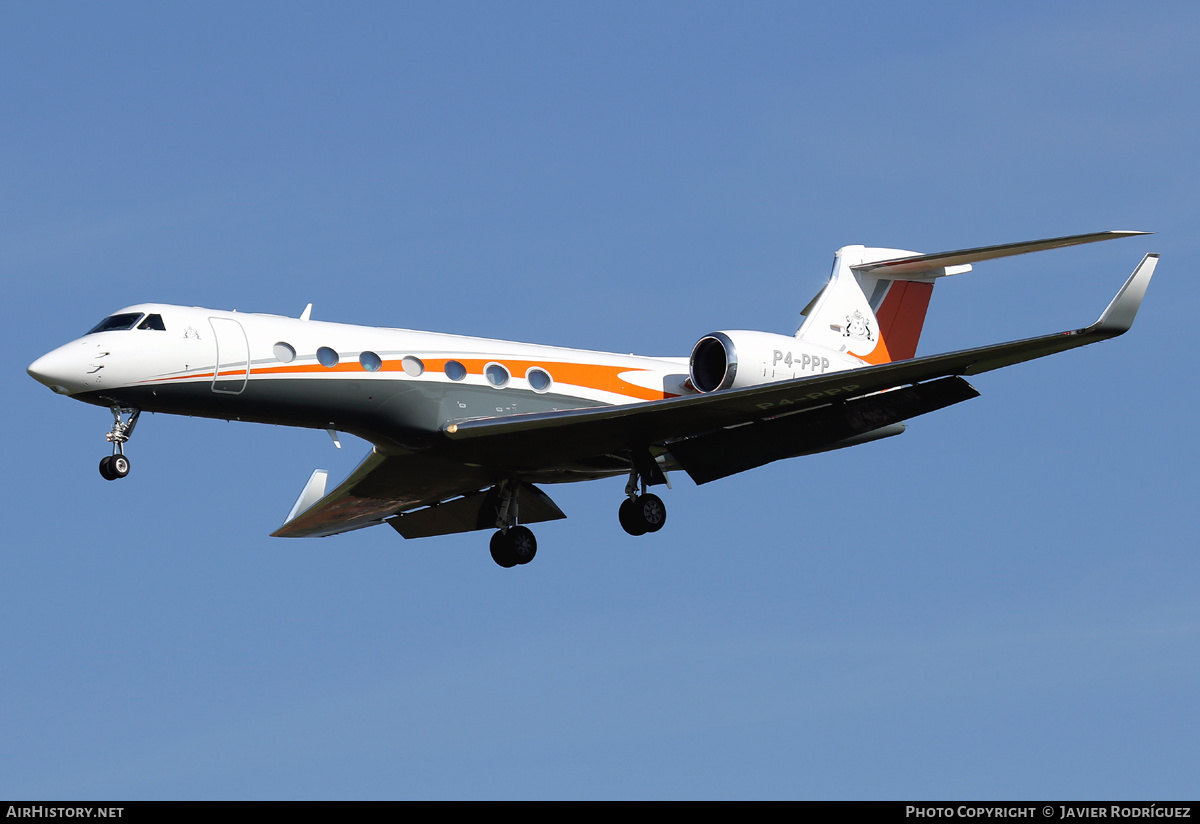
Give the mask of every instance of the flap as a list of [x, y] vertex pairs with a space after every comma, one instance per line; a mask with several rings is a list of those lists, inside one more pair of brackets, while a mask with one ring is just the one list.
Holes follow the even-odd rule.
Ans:
[[[496, 528], [499, 494], [494, 489], [474, 492], [459, 498], [400, 515], [386, 522], [406, 539], [417, 538]], [[561, 519], [567, 517], [546, 494], [531, 483], [517, 484], [518, 523], [525, 524]]]

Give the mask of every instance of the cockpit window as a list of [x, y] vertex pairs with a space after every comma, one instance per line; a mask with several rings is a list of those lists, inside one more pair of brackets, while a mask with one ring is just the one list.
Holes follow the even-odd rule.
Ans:
[[142, 313], [124, 313], [107, 317], [85, 334], [90, 334], [102, 332], [126, 330], [132, 329], [143, 316]]
[[140, 330], [150, 330], [165, 331], [165, 327], [161, 315], [157, 314], [150, 314], [136, 327]]

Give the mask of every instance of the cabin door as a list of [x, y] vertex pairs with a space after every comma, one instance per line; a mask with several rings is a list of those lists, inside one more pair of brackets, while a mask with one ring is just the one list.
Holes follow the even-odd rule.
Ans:
[[210, 317], [210, 324], [213, 330], [216, 344], [216, 367], [211, 388], [214, 393], [240, 394], [245, 388], [249, 372], [249, 349], [247, 337], [240, 323], [234, 319]]

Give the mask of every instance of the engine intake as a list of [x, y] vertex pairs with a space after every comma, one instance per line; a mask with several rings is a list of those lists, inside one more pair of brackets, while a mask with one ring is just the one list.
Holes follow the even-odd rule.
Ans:
[[736, 348], [731, 338], [723, 332], [715, 332], [700, 339], [694, 347], [690, 357], [689, 372], [692, 384], [699, 392], [708, 392], [731, 388], [735, 382], [737, 370], [737, 359]]

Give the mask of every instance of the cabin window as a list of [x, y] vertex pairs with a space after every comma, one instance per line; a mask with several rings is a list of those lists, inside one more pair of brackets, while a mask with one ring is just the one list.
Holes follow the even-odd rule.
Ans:
[[485, 367], [484, 374], [489, 384], [496, 388], [502, 388], [508, 384], [510, 377], [508, 370], [502, 365], [497, 363], [490, 363]]
[[377, 372], [382, 366], [382, 360], [378, 354], [370, 351], [365, 351], [360, 354], [359, 360], [364, 370], [371, 372]]
[[416, 377], [423, 374], [425, 367], [423, 363], [419, 358], [412, 356], [405, 356], [401, 361], [404, 373], [411, 377]]
[[327, 368], [334, 368], [339, 362], [340, 358], [336, 351], [328, 347], [321, 347], [317, 349], [316, 355], [319, 362]]
[[547, 391], [550, 387], [552, 383], [551, 377], [547, 371], [538, 367], [533, 367], [527, 371], [526, 378], [529, 383], [531, 388], [536, 392], [541, 393]]
[[140, 330], [148, 330], [165, 331], [165, 326], [160, 314], [150, 314], [136, 327]]
[[450, 360], [445, 364], [445, 373], [447, 377], [453, 381], [461, 381], [466, 377], [467, 371], [464, 365], [458, 361]]
[[142, 317], [142, 313], [123, 313], [107, 317], [90, 330], [85, 334], [90, 334], [111, 331], [119, 331], [132, 329]]
[[290, 344], [281, 341], [274, 344], [273, 351], [277, 360], [284, 363], [290, 363], [296, 358], [296, 351]]

